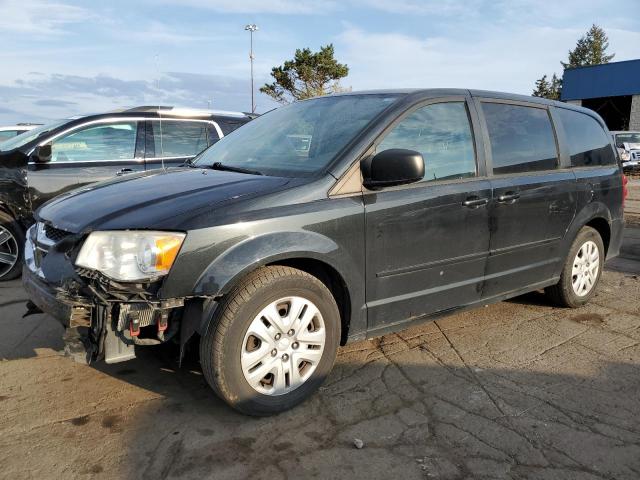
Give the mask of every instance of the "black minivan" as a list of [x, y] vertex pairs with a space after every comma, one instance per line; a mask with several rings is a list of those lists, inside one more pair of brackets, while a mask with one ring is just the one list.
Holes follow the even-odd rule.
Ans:
[[268, 113], [222, 139], [184, 168], [145, 172], [67, 193], [42, 206], [27, 236], [23, 282], [33, 304], [59, 319], [82, 343], [87, 361], [117, 362], [133, 358], [137, 348], [173, 340], [183, 349], [190, 340], [199, 342], [202, 371], [215, 392], [233, 407], [248, 414], [265, 415], [288, 409], [308, 397], [330, 373], [338, 346], [348, 341], [376, 336], [457, 311], [542, 289], [559, 305], [578, 308], [592, 298], [606, 259], [618, 254], [622, 238], [625, 183], [614, 147], [603, 120], [591, 110], [542, 99], [491, 92], [448, 89], [364, 92], [322, 97], [289, 105]]
[[157, 107], [138, 107], [126, 110], [72, 118], [37, 127], [0, 144], [0, 281], [15, 278], [20, 274], [24, 233], [32, 223], [32, 212], [44, 203], [59, 194], [82, 185], [132, 173], [167, 166], [177, 166], [192, 158], [227, 134], [250, 120], [254, 116], [238, 112]]

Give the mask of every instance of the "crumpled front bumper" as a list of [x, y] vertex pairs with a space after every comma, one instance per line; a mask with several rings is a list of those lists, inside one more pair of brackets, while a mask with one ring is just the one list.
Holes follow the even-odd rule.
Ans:
[[25, 265], [23, 268], [22, 279], [23, 286], [27, 293], [30, 299], [41, 311], [50, 315], [60, 322], [65, 328], [88, 327], [91, 325], [93, 305], [87, 299], [79, 298], [72, 300], [65, 296], [63, 292], [42, 280], [38, 275]]

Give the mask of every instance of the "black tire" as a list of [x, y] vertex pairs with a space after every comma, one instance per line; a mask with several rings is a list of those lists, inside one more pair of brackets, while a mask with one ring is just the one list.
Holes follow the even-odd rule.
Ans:
[[[16, 262], [9, 268], [5, 262], [0, 263], [0, 281], [5, 281], [17, 278], [21, 275], [24, 253], [24, 247], [25, 239], [23, 231], [19, 223], [6, 213], [0, 211], [0, 254], [6, 259], [8, 255], [16, 256]], [[6, 232], [12, 237], [3, 242]]]
[[[577, 308], [586, 304], [594, 295], [598, 285], [603, 268], [605, 256], [604, 244], [600, 235], [595, 229], [585, 226], [579, 232], [573, 242], [565, 261], [559, 282], [557, 284], [545, 289], [545, 292], [555, 304], [562, 307]], [[598, 261], [599, 265], [597, 276], [595, 281], [589, 292], [585, 296], [580, 296], [573, 290], [573, 280], [572, 269], [577, 255], [582, 246], [589, 241], [595, 243], [598, 249], [599, 257]]]
[[[221, 302], [200, 342], [200, 358], [204, 376], [217, 395], [233, 408], [248, 415], [263, 416], [275, 414], [289, 409], [302, 402], [318, 389], [332, 369], [340, 339], [341, 321], [335, 299], [325, 285], [315, 277], [303, 271], [283, 266], [260, 267], [243, 279]], [[286, 296], [299, 296], [313, 303], [318, 309], [323, 319], [325, 331], [325, 342], [322, 355], [313, 372], [304, 383], [290, 392], [279, 395], [263, 394], [254, 389], [245, 378], [240, 361], [245, 335], [251, 323], [265, 306]]]

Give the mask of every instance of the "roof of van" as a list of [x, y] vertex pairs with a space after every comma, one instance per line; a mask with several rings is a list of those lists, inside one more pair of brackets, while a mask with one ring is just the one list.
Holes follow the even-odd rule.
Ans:
[[406, 88], [402, 89], [384, 89], [346, 92], [333, 94], [333, 96], [367, 94], [387, 94], [391, 95], [396, 94], [402, 95], [431, 96], [461, 96], [470, 94], [475, 97], [493, 98], [498, 99], [518, 101], [548, 105], [553, 105], [574, 110], [585, 111], [593, 115], [594, 111], [579, 106], [567, 103], [534, 96], [494, 91], [474, 89], [450, 88], [430, 88], [426, 89], [414, 88]]

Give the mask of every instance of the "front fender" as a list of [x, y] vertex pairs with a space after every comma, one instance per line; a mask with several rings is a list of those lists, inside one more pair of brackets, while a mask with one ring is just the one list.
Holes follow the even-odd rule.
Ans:
[[341, 270], [355, 268], [355, 265], [349, 265], [346, 258], [347, 264], [338, 265], [339, 247], [334, 241], [316, 232], [278, 232], [250, 238], [243, 241], [226, 251], [212, 262], [201, 274], [195, 285], [193, 293], [200, 296], [221, 295], [227, 293], [237, 281], [251, 271], [261, 266], [282, 260], [300, 258], [309, 258], [321, 261], [328, 264], [345, 277]]

